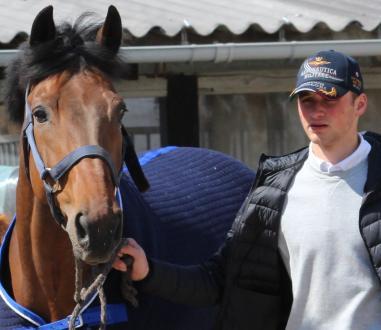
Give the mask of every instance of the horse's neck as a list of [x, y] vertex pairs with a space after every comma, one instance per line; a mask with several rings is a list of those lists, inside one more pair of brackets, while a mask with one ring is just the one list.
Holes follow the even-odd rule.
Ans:
[[74, 264], [71, 245], [67, 234], [57, 225], [52, 217], [47, 204], [39, 202], [34, 195], [29, 182], [21, 170], [17, 189], [16, 222], [9, 246], [9, 265], [12, 291], [15, 301], [49, 321], [60, 319], [70, 314], [74, 306], [73, 296], [74, 292]]

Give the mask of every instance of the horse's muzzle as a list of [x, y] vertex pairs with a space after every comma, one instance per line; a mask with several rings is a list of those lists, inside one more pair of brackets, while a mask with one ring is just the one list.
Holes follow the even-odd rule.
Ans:
[[76, 216], [73, 222], [68, 222], [67, 231], [72, 242], [74, 255], [85, 263], [92, 265], [108, 262], [117, 245], [119, 244], [122, 236], [122, 214], [121, 209], [117, 211], [95, 219], [83, 212], [79, 212]]

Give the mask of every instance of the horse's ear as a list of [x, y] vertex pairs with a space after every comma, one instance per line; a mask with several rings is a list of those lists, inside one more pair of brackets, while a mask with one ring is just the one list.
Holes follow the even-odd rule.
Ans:
[[56, 32], [55, 24], [53, 18], [53, 6], [50, 5], [39, 12], [34, 21], [32, 27], [29, 42], [32, 47], [38, 44], [46, 42], [55, 38]]
[[122, 25], [121, 18], [118, 11], [113, 5], [109, 6], [107, 15], [105, 21], [103, 25], [99, 30], [97, 34], [96, 40], [103, 46], [115, 53], [117, 53], [121, 44], [122, 34]]

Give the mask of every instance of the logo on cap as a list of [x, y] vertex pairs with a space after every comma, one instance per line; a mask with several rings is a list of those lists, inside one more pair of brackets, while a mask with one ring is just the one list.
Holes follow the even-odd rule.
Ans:
[[314, 66], [318, 66], [326, 64], [330, 64], [331, 62], [325, 60], [321, 57], [315, 57], [315, 60], [309, 61], [309, 65]]
[[335, 87], [332, 87], [330, 91], [328, 91], [322, 88], [318, 90], [318, 92], [328, 97], [332, 98], [336, 98], [337, 96], [337, 91]]
[[299, 74], [303, 77], [304, 80], [313, 78], [320, 79], [318, 80], [323, 79], [337, 81], [342, 81], [343, 79], [337, 77], [337, 70], [334, 68], [327, 66], [332, 63], [331, 62], [323, 59], [323, 57], [316, 57], [314, 60], [306, 62], [303, 67], [303, 71]]
[[[353, 77], [352, 75], [351, 80], [352, 78], [352, 83], [353, 87], [359, 90], [361, 90], [362, 85], [361, 80], [356, 77]], [[356, 73], [358, 74], [357, 71]]]

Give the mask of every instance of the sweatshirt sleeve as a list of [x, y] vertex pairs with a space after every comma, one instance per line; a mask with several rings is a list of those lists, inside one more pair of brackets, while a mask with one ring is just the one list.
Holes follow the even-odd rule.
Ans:
[[146, 293], [152, 294], [176, 303], [181, 303], [196, 306], [205, 306], [218, 304], [222, 296], [225, 279], [228, 244], [229, 238], [223, 246], [207, 261], [198, 265], [194, 265], [186, 266], [176, 265], [153, 259], [149, 259], [150, 271], [146, 278], [141, 281], [136, 282], [138, 289]]

